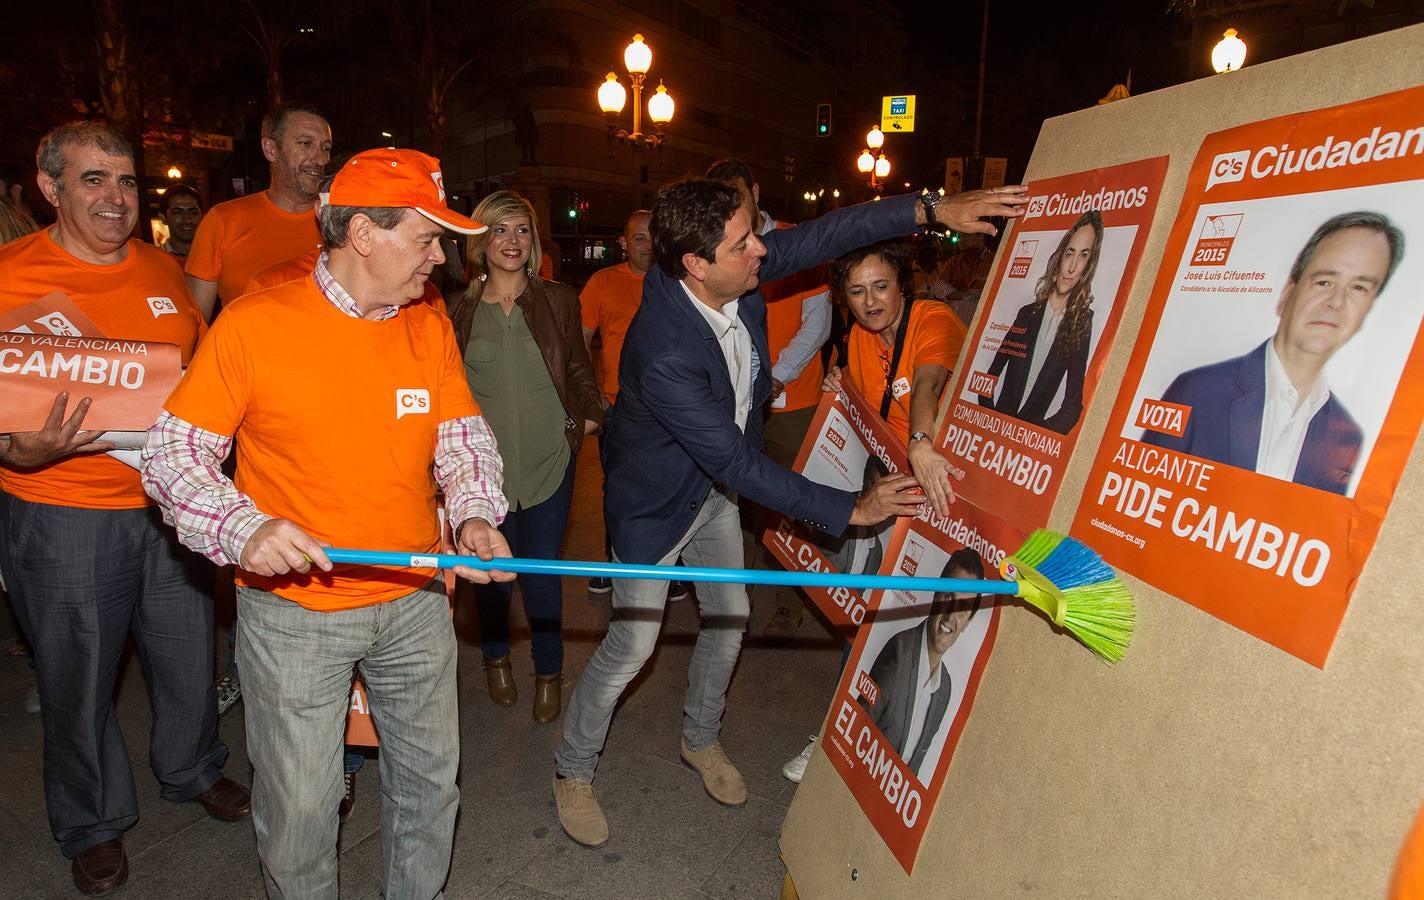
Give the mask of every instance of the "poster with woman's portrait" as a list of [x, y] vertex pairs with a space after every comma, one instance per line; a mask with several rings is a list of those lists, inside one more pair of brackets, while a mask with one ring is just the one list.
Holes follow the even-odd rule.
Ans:
[[937, 445], [956, 466], [958, 493], [1026, 531], [1045, 525], [1078, 434], [1078, 428], [1102, 373], [1154, 213], [1167, 162], [1166, 156], [1034, 182], [1025, 214], [1005, 237], [996, 270], [971, 338], [969, 354], [957, 373]]

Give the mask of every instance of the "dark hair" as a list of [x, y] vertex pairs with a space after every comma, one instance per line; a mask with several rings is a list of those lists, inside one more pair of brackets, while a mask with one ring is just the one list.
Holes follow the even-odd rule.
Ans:
[[326, 116], [313, 105], [303, 102], [292, 101], [280, 103], [270, 109], [263, 118], [261, 125], [261, 136], [280, 142], [287, 118], [293, 113], [304, 113], [327, 121]]
[[883, 241], [858, 248], [833, 260], [830, 265], [830, 284], [834, 296], [844, 302], [846, 295], [845, 284], [853, 270], [870, 256], [879, 256], [895, 273], [899, 290], [906, 295], [913, 286], [912, 249], [907, 241], [896, 239]]
[[1404, 236], [1385, 214], [1367, 211], [1352, 211], [1335, 215], [1319, 226], [1300, 251], [1290, 270], [1289, 279], [1293, 282], [1299, 282], [1320, 244], [1324, 239], [1337, 232], [1352, 228], [1361, 228], [1377, 232], [1384, 236], [1390, 248], [1390, 263], [1378, 290], [1382, 291], [1402, 259], [1405, 248]]
[[1091, 210], [1082, 214], [1064, 234], [1048, 260], [1044, 273], [1036, 282], [1034, 304], [1046, 304], [1058, 277], [1064, 254], [1074, 235], [1082, 228], [1091, 228], [1095, 241], [1090, 260], [1067, 299], [1064, 315], [1059, 331], [1068, 346], [1078, 347], [1090, 338], [1091, 314], [1093, 301], [1092, 284], [1101, 253], [1104, 228], [1100, 211]]
[[39, 143], [36, 158], [37, 168], [46, 174], [62, 187], [62, 174], [66, 163], [65, 148], [69, 146], [97, 146], [99, 150], [110, 156], [133, 158], [133, 149], [128, 140], [115, 130], [105, 125], [86, 121], [75, 121], [57, 127], [43, 136]]
[[735, 157], [726, 157], [715, 162], [706, 170], [705, 177], [726, 183], [741, 182], [749, 193], [756, 183], [751, 167], [742, 159]]
[[[971, 579], [984, 579], [984, 568], [982, 559], [978, 553], [971, 549], [965, 547], [952, 552], [941, 573], [940, 578], [953, 578], [952, 572], [957, 570], [966, 573]], [[934, 599], [934, 612], [946, 605], [952, 612], [954, 601], [945, 592], [936, 592]], [[971, 615], [978, 612], [985, 595], [981, 592], [976, 592], [972, 600], [968, 602]]]
[[709, 179], [687, 178], [668, 185], [659, 192], [653, 205], [650, 231], [659, 265], [671, 278], [682, 279], [688, 274], [681, 258], [691, 252], [709, 262], [715, 262], [716, 250], [724, 238], [727, 224], [741, 208], [741, 195], [736, 189], [722, 182]]
[[202, 206], [200, 196], [194, 188], [185, 184], [179, 183], [168, 188], [162, 197], [162, 212], [166, 217], [174, 200], [181, 197], [191, 198], [199, 207], [201, 211]]
[[[334, 206], [322, 203], [318, 205], [317, 220], [324, 247], [328, 250], [344, 247], [348, 240], [350, 222], [355, 215], [364, 214], [379, 228], [390, 231], [399, 225], [409, 210], [405, 207], [376, 207]], [[320, 195], [329, 195], [335, 176], [329, 175], [324, 178], [320, 188]]]

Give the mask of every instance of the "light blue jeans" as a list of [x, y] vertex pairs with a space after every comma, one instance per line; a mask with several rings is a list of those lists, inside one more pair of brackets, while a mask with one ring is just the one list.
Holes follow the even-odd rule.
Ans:
[[[562, 741], [555, 753], [557, 774], [592, 780], [618, 699], [654, 651], [661, 629], [669, 582], [613, 578], [613, 614], [605, 637], [585, 668], [568, 702]], [[688, 690], [685, 698], [683, 734], [689, 748], [703, 750], [719, 738], [727, 688], [737, 660], [750, 609], [745, 585], [703, 583], [696, 589], [702, 618], [688, 673]], [[710, 492], [693, 524], [659, 564], [672, 565], [680, 557], [687, 566], [741, 568], [746, 565], [737, 502], [716, 490]]]
[[342, 797], [343, 744], [353, 667], [359, 667], [381, 742], [379, 764], [382, 789], [381, 834], [386, 900], [429, 900], [440, 897], [448, 873], [459, 794], [456, 783], [459, 755], [455, 636], [445, 593], [425, 589], [386, 603], [340, 612], [314, 612], [262, 590], [238, 587], [238, 660], [242, 672], [248, 749], [254, 771], [252, 814], [268, 897], [295, 900], [337, 900], [338, 805]]

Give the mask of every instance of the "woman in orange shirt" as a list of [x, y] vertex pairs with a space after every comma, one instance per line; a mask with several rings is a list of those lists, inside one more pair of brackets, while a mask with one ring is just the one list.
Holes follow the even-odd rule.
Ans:
[[[936, 301], [911, 302], [912, 269], [910, 245], [902, 241], [887, 241], [854, 250], [831, 263], [831, 290], [851, 308], [855, 321], [848, 342], [847, 367], [833, 367], [822, 386], [827, 390], [839, 390], [841, 377], [847, 377], [872, 406], [879, 408], [887, 391], [891, 396], [886, 420], [895, 434], [907, 441], [910, 469], [937, 513], [944, 515], [955, 496], [949, 481], [950, 462], [934, 448], [932, 433], [940, 397], [966, 337], [965, 326], [947, 305]], [[902, 350], [894, 376], [889, 372], [902, 322], [906, 315]]]

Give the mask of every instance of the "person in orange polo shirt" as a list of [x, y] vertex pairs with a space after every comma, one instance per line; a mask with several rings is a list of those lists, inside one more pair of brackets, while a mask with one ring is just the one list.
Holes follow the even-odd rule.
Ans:
[[[51, 831], [71, 863], [74, 883], [83, 893], [101, 893], [123, 885], [129, 872], [122, 836], [138, 820], [139, 806], [129, 757], [113, 706], [114, 685], [126, 640], [133, 634], [152, 703], [153, 723], [147, 754], [164, 799], [177, 802], [196, 800], [217, 819], [236, 820], [248, 815], [248, 790], [221, 775], [228, 753], [217, 732], [215, 699], [210, 689], [213, 661], [212, 571], [162, 528], [133, 468], [101, 452], [112, 447], [82, 425], [91, 401], [79, 390], [57, 395], [49, 420], [39, 431], [0, 436], [0, 570], [33, 653], [44, 727], [44, 787]], [[173, 343], [187, 361], [205, 327], [175, 260], [156, 247], [130, 239], [140, 207], [131, 147], [122, 136], [103, 126], [78, 122], [53, 130], [39, 142], [38, 187], [57, 212], [56, 225], [0, 247], [0, 311], [16, 308], [61, 290], [107, 338]]]
[[[772, 360], [772, 398], [764, 427], [764, 452], [780, 466], [792, 468], [819, 403], [825, 369], [819, 351], [831, 333], [831, 303], [823, 264], [760, 286], [767, 303], [767, 336]], [[774, 229], [791, 227], [791, 223], [779, 222], [759, 208], [760, 191], [749, 164], [734, 157], [716, 161], [705, 175], [738, 188], [762, 236]], [[781, 586], [773, 589], [774, 612], [763, 627], [763, 636], [776, 642], [794, 638], [804, 616], [804, 600], [795, 588]], [[760, 533], [770, 524], [764, 515], [755, 515], [751, 536], [755, 568], [780, 568], [760, 541]]]
[[274, 106], [264, 117], [261, 128], [261, 144], [270, 168], [270, 185], [267, 190], [215, 205], [198, 225], [185, 266], [190, 290], [205, 318], [212, 319], [219, 297], [225, 304], [237, 299], [254, 274], [310, 250], [320, 242], [315, 213], [316, 198], [332, 153], [331, 128], [321, 113], [308, 104], [290, 102]]
[[[184, 543], [216, 562], [237, 565], [238, 661], [243, 677], [248, 749], [254, 767], [253, 818], [269, 897], [335, 898], [343, 736], [353, 669], [360, 668], [381, 740], [382, 836], [386, 862], [384, 897], [436, 897], [448, 874], [459, 791], [456, 784], [459, 750], [455, 638], [444, 588], [429, 570], [331, 566], [323, 547], [337, 546], [431, 553], [441, 546], [435, 491], [442, 489], [459, 552], [487, 560], [510, 552], [496, 527], [506, 513], [501, 464], [492, 434], [469, 390], [449, 319], [421, 298], [433, 269], [444, 260], [439, 238], [448, 229], [471, 235], [485, 227], [445, 206], [438, 161], [414, 150], [379, 149], [354, 155], [332, 180], [319, 215], [326, 250], [311, 276], [245, 295], [219, 317], [147, 438], [141, 477]], [[476, 582], [510, 581], [514, 574], [458, 567], [455, 574]], [[234, 480], [220, 471], [236, 437], [239, 450]]]

